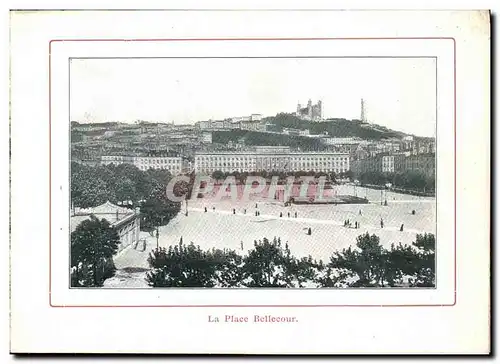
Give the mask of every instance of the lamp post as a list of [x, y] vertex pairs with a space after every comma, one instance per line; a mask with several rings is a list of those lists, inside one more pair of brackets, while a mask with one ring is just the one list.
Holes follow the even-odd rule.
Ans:
[[159, 227], [157, 227], [156, 232], [157, 248], [158, 250], [159, 246]]

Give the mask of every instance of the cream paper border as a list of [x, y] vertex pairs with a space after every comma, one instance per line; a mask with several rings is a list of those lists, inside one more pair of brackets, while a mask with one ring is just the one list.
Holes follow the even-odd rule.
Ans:
[[[485, 197], [489, 190], [489, 125], [489, 70], [489, 28], [487, 14], [478, 12], [391, 13], [378, 12], [265, 13], [260, 12], [164, 13], [76, 13], [15, 14], [12, 23], [12, 110], [12, 225], [11, 265], [12, 347], [13, 351], [160, 352], [290, 353], [403, 352], [475, 352], [487, 350], [489, 246], [488, 241], [488, 201]], [[456, 39], [457, 71], [457, 299], [455, 306], [441, 307], [362, 308], [358, 307], [328, 308], [144, 308], [57, 308], [49, 306], [48, 197], [48, 42], [56, 38], [98, 38], [104, 35], [111, 38], [190, 38], [263, 37], [396, 37], [404, 36], [451, 37]], [[296, 316], [299, 322], [293, 326], [275, 325], [249, 325], [245, 327], [223, 324], [216, 326], [207, 322], [207, 314], [228, 314], [271, 314]], [[57, 172], [52, 181], [52, 242], [59, 244], [67, 219], [67, 213], [56, 215], [56, 211], [67, 211], [67, 199], [63, 198], [65, 185]], [[60, 275], [56, 268], [57, 282], [53, 282], [52, 298], [62, 305], [76, 298], [109, 303], [117, 297], [113, 290], [110, 297], [70, 297], [58, 290]], [[52, 131], [54, 165], [60, 166], [67, 156], [67, 142], [62, 156], [55, 150], [67, 137], [67, 127]], [[301, 297], [276, 296], [276, 302], [308, 302], [312, 290], [290, 292]], [[448, 134], [442, 135], [438, 133], [438, 158], [454, 155], [451, 142], [441, 144]], [[438, 200], [438, 220], [452, 221], [452, 204], [443, 206]], [[446, 96], [439, 94], [438, 129], [443, 121], [439, 115], [453, 106]], [[67, 120], [67, 111], [52, 107], [53, 120]], [[425, 297], [431, 302], [453, 303], [452, 297]], [[353, 301], [372, 302], [375, 291], [369, 291], [367, 297], [352, 297]], [[449, 184], [438, 188], [438, 199], [453, 190]], [[438, 293], [440, 286], [442, 255], [438, 249]], [[90, 320], [98, 322], [110, 331], [91, 329]], [[332, 297], [318, 297], [314, 300], [326, 305], [333, 301]], [[60, 250], [49, 261], [60, 266]], [[177, 331], [189, 327], [189, 341]], [[65, 94], [54, 85], [56, 101]], [[244, 290], [258, 297], [246, 297], [247, 301], [260, 299], [254, 290]], [[441, 185], [441, 163], [438, 159], [438, 184]], [[254, 340], [241, 340], [236, 333], [241, 333]], [[125, 297], [132, 304], [143, 298]], [[213, 290], [220, 301], [220, 290]], [[393, 296], [384, 303], [396, 302]], [[147, 338], [137, 333], [152, 333]], [[63, 239], [67, 243], [67, 229]], [[67, 263], [63, 274], [67, 277]], [[401, 300], [409, 300], [407, 293]], [[440, 223], [437, 240], [439, 245]]]
[[[51, 278], [52, 304], [56, 306], [119, 306], [238, 305], [422, 305], [435, 304], [448, 305], [454, 303], [454, 67], [454, 39], [397, 39], [265, 40], [241, 39], [237, 40], [209, 40], [191, 41], [185, 40], [145, 41], [57, 41], [51, 43], [51, 94], [52, 180], [52, 211]], [[69, 185], [68, 153], [69, 147], [69, 63], [71, 58], [94, 57], [211, 57], [272, 57], [294, 56], [367, 57], [427, 57], [436, 59], [437, 79], [437, 165], [437, 289], [348, 289], [344, 290], [328, 289], [302, 290], [214, 289], [154, 289], [127, 290], [105, 289], [69, 289], [68, 269], [69, 265]], [[436, 92], [432, 89], [420, 92]]]

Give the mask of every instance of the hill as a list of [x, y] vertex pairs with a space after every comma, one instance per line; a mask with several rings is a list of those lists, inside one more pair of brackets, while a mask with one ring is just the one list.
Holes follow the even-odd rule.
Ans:
[[227, 144], [231, 142], [235, 143], [242, 139], [245, 145], [250, 145], [255, 146], [259, 145], [282, 146], [289, 146], [292, 148], [299, 148], [302, 150], [320, 150], [324, 148], [318, 139], [300, 136], [287, 135], [281, 134], [260, 132], [235, 129], [236, 130], [222, 131], [214, 131], [212, 134], [212, 143]]
[[332, 137], [358, 137], [362, 139], [377, 140], [392, 138], [400, 138], [408, 135], [402, 132], [391, 130], [385, 127], [374, 124], [365, 123], [359, 120], [335, 119], [328, 119], [322, 122], [313, 122], [300, 119], [293, 114], [281, 113], [273, 117], [267, 117], [262, 120], [269, 124], [273, 124], [272, 130], [280, 132], [285, 128], [292, 128], [304, 130], [308, 129], [312, 135], [327, 134]]

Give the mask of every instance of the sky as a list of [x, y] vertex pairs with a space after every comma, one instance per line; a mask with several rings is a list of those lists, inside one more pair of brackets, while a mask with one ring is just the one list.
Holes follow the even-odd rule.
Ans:
[[321, 58], [293, 59], [287, 58], [219, 59], [72, 59], [70, 72], [70, 116], [72, 121], [89, 122], [117, 121], [130, 123], [140, 120], [155, 122], [173, 122], [177, 124], [192, 124], [200, 120], [217, 119], [249, 115], [254, 113], [272, 116], [280, 112], [295, 112], [298, 101], [303, 105], [311, 98], [313, 103], [322, 99], [324, 118], [360, 119], [361, 99], [365, 100], [366, 117], [369, 122], [385, 126], [392, 129], [421, 136], [435, 136], [436, 111], [436, 66], [433, 58]]

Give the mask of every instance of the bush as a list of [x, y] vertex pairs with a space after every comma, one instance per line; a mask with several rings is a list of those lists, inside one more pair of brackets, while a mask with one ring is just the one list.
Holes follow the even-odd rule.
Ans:
[[435, 283], [435, 239], [433, 234], [417, 235], [416, 241], [411, 246], [399, 244], [388, 249], [382, 248], [378, 236], [366, 234], [357, 237], [357, 245], [332, 254], [329, 264], [314, 260], [310, 257], [296, 258], [291, 254], [288, 244], [282, 245], [280, 238], [269, 239], [265, 238], [261, 241], [255, 241], [253, 249], [244, 257], [232, 250], [213, 249], [205, 252], [193, 244], [185, 246], [180, 242], [177, 246], [157, 249], [151, 253], [148, 260], [151, 270], [147, 275], [147, 280], [150, 286], [155, 287], [278, 287], [286, 288], [325, 287], [345, 288], [350, 287], [433, 287]]

